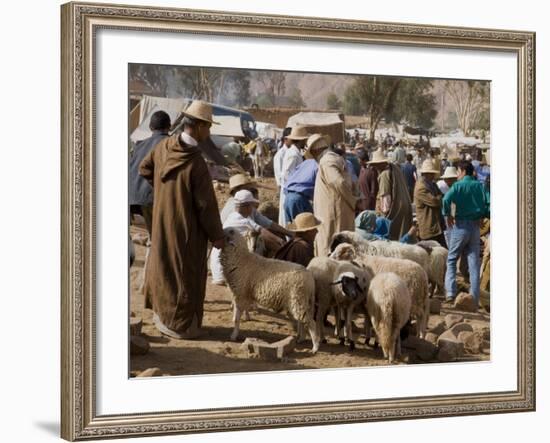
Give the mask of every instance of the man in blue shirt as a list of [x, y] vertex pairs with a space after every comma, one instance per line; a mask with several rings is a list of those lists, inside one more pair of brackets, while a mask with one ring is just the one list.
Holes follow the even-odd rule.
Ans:
[[314, 134], [308, 138], [306, 156], [309, 158], [300, 164], [289, 176], [286, 184], [284, 188], [285, 194], [284, 207], [286, 219], [290, 222], [294, 221], [297, 215], [306, 212], [313, 213], [312, 202], [318, 168], [318, 159], [323, 151], [328, 148], [328, 140], [319, 134]]
[[[470, 280], [470, 292], [476, 304], [479, 305], [480, 287], [480, 221], [484, 218], [489, 218], [489, 198], [482, 183], [475, 179], [473, 165], [468, 161], [461, 161], [458, 165], [458, 179], [444, 196], [443, 203], [443, 214], [446, 218], [447, 225], [449, 230], [449, 249], [445, 282], [447, 301], [453, 301], [457, 294], [456, 271], [458, 259], [464, 251], [467, 257]], [[450, 210], [453, 203], [455, 207], [454, 216]]]
[[416, 182], [417, 174], [417, 170], [416, 166], [412, 162], [414, 157], [410, 154], [406, 154], [406, 163], [401, 164], [401, 169], [405, 178], [405, 183], [406, 181], [408, 191], [412, 202], [413, 198], [414, 190]]

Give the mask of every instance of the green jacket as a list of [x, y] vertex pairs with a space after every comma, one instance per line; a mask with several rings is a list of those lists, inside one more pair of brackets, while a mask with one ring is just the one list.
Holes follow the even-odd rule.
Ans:
[[477, 220], [490, 217], [490, 207], [489, 194], [487, 193], [483, 184], [471, 176], [466, 176], [454, 183], [445, 195], [443, 199], [443, 215], [447, 216], [451, 215], [451, 202], [456, 206], [455, 219], [460, 220]]

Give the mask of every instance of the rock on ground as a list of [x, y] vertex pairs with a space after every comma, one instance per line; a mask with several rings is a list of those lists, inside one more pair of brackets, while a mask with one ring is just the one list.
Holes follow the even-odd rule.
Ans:
[[269, 343], [263, 340], [252, 338], [247, 338], [241, 347], [245, 348], [248, 352], [248, 358], [259, 358], [272, 361], [281, 360], [287, 357], [290, 353], [294, 351], [296, 343], [296, 339], [292, 336], [289, 336], [284, 339], [273, 343]]
[[463, 322], [464, 318], [462, 315], [456, 314], [448, 314], [445, 318], [445, 325], [447, 329], [452, 327], [456, 324]]
[[402, 342], [402, 347], [414, 350], [414, 352], [418, 358], [420, 360], [425, 362], [433, 360], [436, 355], [438, 350], [436, 346], [432, 343], [426, 340], [424, 340], [415, 336], [410, 336]]
[[475, 302], [473, 298], [470, 294], [465, 293], [461, 293], [456, 297], [454, 307], [459, 310], [469, 312], [477, 312], [477, 307]]
[[148, 341], [144, 338], [142, 336], [132, 335], [130, 339], [130, 355], [144, 355], [148, 353], [150, 349], [150, 345]]
[[435, 298], [431, 298], [433, 299], [430, 299], [430, 314], [439, 315], [441, 311], [441, 300]]
[[162, 376], [162, 373], [160, 369], [156, 367], [154, 368], [149, 368], [139, 373], [136, 377], [149, 377]]
[[141, 318], [134, 317], [130, 317], [130, 335], [134, 336], [138, 336], [142, 334], [141, 333], [143, 323]]
[[442, 320], [435, 326], [430, 329], [427, 331], [438, 336], [445, 332], [447, 328], [446, 323], [446, 322]]

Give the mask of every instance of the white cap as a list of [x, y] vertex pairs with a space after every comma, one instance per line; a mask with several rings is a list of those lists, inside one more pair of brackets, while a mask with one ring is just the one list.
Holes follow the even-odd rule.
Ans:
[[258, 204], [259, 202], [258, 200], [254, 198], [253, 194], [248, 190], [241, 190], [237, 192], [236, 192], [234, 196], [234, 201], [236, 205], [239, 205], [249, 203], [254, 203]]

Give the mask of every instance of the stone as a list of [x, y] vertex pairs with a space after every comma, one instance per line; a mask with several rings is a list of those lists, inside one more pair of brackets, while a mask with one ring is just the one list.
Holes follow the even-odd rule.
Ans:
[[144, 338], [142, 336], [132, 335], [130, 339], [130, 355], [144, 355], [148, 353], [150, 349], [150, 345], [148, 341]]
[[263, 340], [252, 338], [247, 338], [243, 343], [242, 347], [247, 349], [249, 358], [259, 358], [272, 361], [285, 359], [290, 353], [294, 351], [296, 344], [296, 340], [294, 336], [289, 336], [284, 339], [273, 343], [269, 343]]
[[[483, 344], [484, 343], [483, 336], [482, 332], [476, 331], [472, 333], [464, 332], [459, 333], [459, 339], [464, 343], [466, 352], [472, 354], [477, 354], [481, 353]], [[463, 336], [461, 340], [460, 335], [463, 334], [470, 334], [467, 336]]]
[[162, 376], [162, 373], [160, 369], [156, 367], [154, 368], [149, 368], [139, 373], [136, 377], [149, 377]]
[[453, 333], [454, 336], [458, 338], [459, 334], [463, 332], [468, 332], [473, 333], [474, 331], [473, 327], [468, 323], [463, 322], [461, 323], [455, 324], [452, 328], [448, 329]]
[[416, 356], [420, 360], [425, 362], [433, 360], [436, 355], [438, 351], [437, 346], [430, 342], [426, 340], [419, 338], [415, 336], [410, 336], [402, 342], [402, 348], [413, 349]]
[[439, 315], [440, 315], [441, 309], [441, 300], [440, 300], [436, 298], [432, 298], [431, 300], [430, 298], [430, 314]]
[[428, 332], [432, 333], [438, 336], [445, 332], [447, 328], [446, 326], [446, 322], [442, 320], [441, 322], [440, 322], [435, 326], [431, 328]]
[[133, 336], [137, 336], [141, 335], [142, 326], [143, 322], [141, 318], [134, 317], [130, 317], [130, 335]]
[[132, 241], [137, 244], [143, 246], [147, 246], [147, 244], [149, 240], [149, 238], [148, 234], [136, 234], [132, 237]]
[[456, 297], [454, 307], [459, 310], [469, 312], [477, 312], [477, 307], [475, 302], [473, 298], [470, 294], [465, 293], [461, 293]]
[[445, 316], [445, 325], [447, 329], [448, 329], [454, 326], [455, 324], [463, 322], [464, 318], [462, 315], [456, 314], [449, 314]]
[[437, 345], [437, 341], [439, 336], [431, 332], [428, 332], [425, 337], [425, 340], [435, 345]]
[[[452, 333], [451, 331], [447, 331], [439, 338], [438, 342], [438, 346], [439, 350], [438, 352], [437, 359], [442, 362], [448, 362], [455, 361], [464, 354], [464, 344], [457, 339]], [[448, 335], [445, 337], [443, 336]]]
[[480, 331], [484, 340], [490, 341], [490, 327], [486, 326], [482, 328], [481, 327]]

